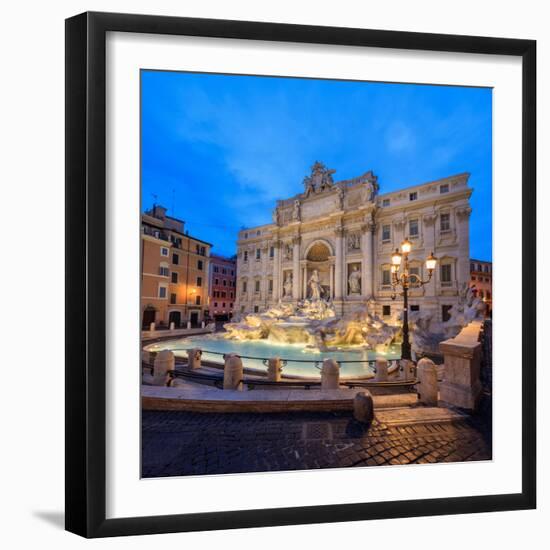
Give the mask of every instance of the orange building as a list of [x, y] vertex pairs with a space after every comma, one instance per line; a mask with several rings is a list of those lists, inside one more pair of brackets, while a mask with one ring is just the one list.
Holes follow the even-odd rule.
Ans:
[[155, 204], [152, 209], [143, 213], [141, 221], [141, 303], [142, 327], [147, 330], [154, 321], [156, 328], [169, 327], [172, 322], [176, 328], [186, 327], [189, 322], [193, 328], [199, 325], [208, 318], [208, 299], [209, 293], [208, 284], [209, 261], [211, 244], [190, 235], [184, 229], [185, 222], [167, 215], [164, 207]]
[[236, 290], [236, 257], [228, 258], [218, 255], [212, 253], [210, 261], [210, 279], [209, 283], [210, 295], [209, 305], [210, 317], [216, 321], [230, 321], [233, 315]]
[[487, 315], [492, 311], [492, 262], [483, 261], [474, 259], [470, 259], [470, 282], [469, 286], [475, 290], [477, 296], [480, 296], [487, 305]]

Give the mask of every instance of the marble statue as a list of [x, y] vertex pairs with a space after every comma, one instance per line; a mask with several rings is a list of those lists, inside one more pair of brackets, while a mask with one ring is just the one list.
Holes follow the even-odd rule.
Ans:
[[313, 301], [317, 301], [321, 299], [322, 288], [320, 282], [318, 270], [315, 269], [312, 274], [308, 282], [310, 290], [311, 300]]
[[283, 284], [284, 296], [285, 297], [290, 297], [292, 294], [293, 281], [292, 280], [292, 274], [288, 274], [285, 279]]
[[288, 261], [293, 259], [293, 250], [291, 245], [287, 243], [284, 248], [284, 259]]
[[301, 217], [300, 205], [300, 201], [295, 199], [294, 204], [292, 218], [295, 221], [300, 221]]
[[361, 272], [356, 264], [353, 269], [348, 278], [349, 290], [350, 294], [361, 294]]

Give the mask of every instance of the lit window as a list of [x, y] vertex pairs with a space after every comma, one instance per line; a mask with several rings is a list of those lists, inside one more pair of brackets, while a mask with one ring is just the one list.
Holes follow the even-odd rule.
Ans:
[[383, 225], [382, 228], [382, 240], [383, 242], [390, 241], [391, 237], [391, 227], [388, 223], [388, 225]]
[[409, 221], [409, 236], [412, 237], [417, 237], [419, 234], [419, 224], [418, 219], [414, 219]]
[[440, 194], [444, 194], [449, 192], [449, 185], [447, 184], [441, 184], [439, 190], [440, 188]]
[[416, 201], [418, 197], [416, 190], [415, 192], [411, 192], [409, 195], [409, 200], [412, 201]]
[[169, 254], [169, 249], [165, 247], [161, 247], [161, 255], [167, 257]]
[[449, 231], [450, 229], [450, 214], [448, 213], [442, 213], [440, 216], [440, 230], [443, 231]]

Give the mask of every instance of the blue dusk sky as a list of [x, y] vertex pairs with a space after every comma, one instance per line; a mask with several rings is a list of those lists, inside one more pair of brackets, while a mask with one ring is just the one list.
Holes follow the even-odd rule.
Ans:
[[242, 228], [271, 222], [271, 214], [277, 199], [287, 198], [303, 191], [302, 180], [317, 159], [336, 171], [334, 181], [355, 177], [371, 169], [377, 175], [381, 194], [463, 172], [471, 172], [470, 185], [474, 190], [471, 199], [471, 258], [492, 260], [492, 93], [490, 89], [477, 88], [248, 76], [215, 75], [174, 72], [142, 71], [142, 207], [147, 210], [154, 202], [166, 206], [170, 215], [183, 219], [190, 234], [213, 244], [213, 253], [234, 255], [237, 232]]

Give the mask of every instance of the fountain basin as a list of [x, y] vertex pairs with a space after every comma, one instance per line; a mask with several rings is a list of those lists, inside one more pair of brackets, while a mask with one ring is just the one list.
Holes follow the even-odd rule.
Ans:
[[[260, 371], [267, 372], [267, 368], [263, 363], [263, 359], [278, 357], [288, 362], [283, 368], [283, 375], [310, 377], [320, 377], [319, 367], [324, 359], [329, 358], [336, 360], [340, 364], [342, 377], [372, 376], [373, 370], [367, 361], [373, 361], [378, 357], [383, 357], [389, 360], [400, 358], [400, 345], [391, 345], [386, 352], [377, 352], [358, 346], [343, 347], [328, 351], [320, 351], [303, 343], [292, 344], [275, 342], [270, 340], [229, 340], [220, 335], [202, 335], [168, 340], [151, 344], [144, 347], [146, 351], [172, 350], [176, 357], [186, 357], [186, 350], [192, 348], [199, 348], [203, 350], [203, 359], [214, 362], [223, 363], [223, 354], [235, 353], [242, 357], [244, 367]], [[346, 361], [355, 361], [347, 364]]]

